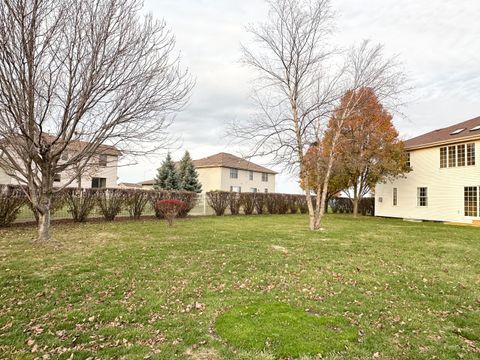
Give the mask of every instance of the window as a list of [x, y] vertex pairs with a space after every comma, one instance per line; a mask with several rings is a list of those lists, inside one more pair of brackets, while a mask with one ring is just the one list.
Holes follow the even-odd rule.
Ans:
[[268, 193], [268, 189], [266, 187], [264, 192], [267, 193]]
[[249, 180], [252, 181], [253, 181], [254, 177], [254, 172], [253, 171], [249, 171]]
[[252, 188], [251, 187], [250, 192], [255, 193], [257, 193], [257, 188]]
[[69, 157], [67, 152], [63, 152], [61, 156], [61, 160], [66, 161], [70, 158]]
[[411, 154], [412, 153], [408, 152], [406, 154], [406, 165], [409, 167], [411, 167]]
[[427, 187], [420, 187], [418, 188], [417, 189], [417, 206], [424, 207], [428, 206], [428, 192]]
[[106, 188], [106, 178], [92, 178], [91, 188]]
[[262, 173], [262, 182], [268, 182], [268, 173]]
[[480, 125], [478, 125], [469, 130], [471, 131], [474, 132], [472, 131], [476, 131], [480, 130]]
[[108, 155], [103, 154], [99, 155], [99, 166], [101, 167], [105, 167], [107, 166], [108, 158], [107, 160], [107, 156]]
[[231, 192], [241, 193], [241, 187], [239, 186], [231, 186], [230, 189]]
[[393, 206], [397, 206], [398, 204], [398, 190], [397, 188], [393, 188]]
[[455, 167], [456, 165], [456, 146], [449, 146], [448, 149], [448, 166], [451, 167]]
[[238, 179], [238, 169], [235, 169], [231, 168], [230, 171], [230, 178], [233, 179]]
[[61, 175], [59, 174], [55, 174], [54, 177], [54, 182], [61, 182]]
[[457, 146], [457, 166], [465, 166], [465, 145], [463, 144]]
[[475, 164], [475, 144], [473, 143], [469, 143], [471, 144], [467, 144], [467, 165], [470, 166], [474, 166]]
[[468, 144], [462, 144], [455, 146], [444, 147], [440, 148], [440, 168], [453, 167], [463, 167], [467, 165], [471, 166], [475, 165], [475, 143]]
[[440, 168], [446, 168], [447, 166], [447, 149], [446, 147], [442, 147], [441, 149], [440, 147]]
[[478, 217], [478, 208], [479, 204], [478, 197], [478, 187], [465, 187], [464, 190], [464, 198], [465, 216], [472, 217]]

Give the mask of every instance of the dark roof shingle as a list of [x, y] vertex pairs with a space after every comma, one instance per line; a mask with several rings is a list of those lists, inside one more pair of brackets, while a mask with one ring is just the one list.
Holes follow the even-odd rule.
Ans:
[[232, 168], [273, 174], [277, 174], [276, 172], [267, 168], [253, 163], [249, 161], [233, 155], [228, 153], [223, 153], [223, 152], [205, 158], [193, 161], [196, 168], [206, 168], [219, 167]]
[[[480, 125], [480, 116], [445, 128], [438, 129], [405, 141], [405, 146], [407, 150], [412, 149], [433, 146], [438, 144], [454, 142], [473, 139], [476, 138], [480, 138], [480, 128], [475, 131], [471, 130]], [[459, 133], [451, 134], [462, 129]]]

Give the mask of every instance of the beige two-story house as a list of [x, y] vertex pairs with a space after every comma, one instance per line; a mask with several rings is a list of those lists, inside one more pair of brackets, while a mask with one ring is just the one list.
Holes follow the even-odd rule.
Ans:
[[[275, 177], [277, 173], [269, 169], [228, 153], [219, 153], [211, 156], [193, 161], [195, 167], [199, 176], [199, 181], [202, 186], [202, 192], [207, 192], [216, 190], [238, 192], [252, 192], [275, 193]], [[148, 180], [137, 184], [144, 189], [150, 190], [154, 188], [155, 180]]]
[[219, 153], [202, 159], [193, 161], [199, 175], [199, 180], [202, 185], [202, 190], [205, 192], [216, 190], [239, 192], [252, 192], [275, 193], [275, 180], [276, 172], [265, 167], [253, 163], [244, 159], [228, 153]]
[[[70, 187], [93, 188], [113, 188], [117, 187], [117, 183], [118, 177], [117, 173], [118, 167], [118, 159], [121, 154], [119, 150], [112, 146], [106, 145], [101, 145], [98, 149], [98, 153], [91, 158], [90, 165], [81, 171], [78, 171], [73, 167], [62, 173], [56, 175], [54, 182], [54, 187], [61, 187], [65, 186]], [[78, 141], [71, 143], [63, 154], [60, 162], [67, 161], [69, 157], [74, 155], [78, 148], [85, 145], [85, 142]], [[0, 168], [0, 185], [19, 185], [18, 179], [8, 174], [4, 169]], [[68, 183], [73, 177], [77, 178], [72, 182]]]
[[480, 160], [479, 156], [480, 140], [480, 117], [463, 122], [430, 132], [406, 141], [405, 145], [408, 152], [409, 161], [412, 171], [404, 176], [393, 181], [377, 184], [375, 189], [376, 205], [375, 212], [376, 216], [464, 223], [480, 223]]

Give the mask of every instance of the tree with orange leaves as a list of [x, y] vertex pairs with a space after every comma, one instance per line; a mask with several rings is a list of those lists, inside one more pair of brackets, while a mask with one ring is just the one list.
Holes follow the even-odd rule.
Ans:
[[[326, 176], [329, 159], [329, 149], [322, 144], [316, 142], [311, 144], [304, 156], [302, 170], [300, 185], [302, 189], [310, 189], [321, 196], [323, 189], [322, 183], [323, 184]], [[331, 198], [337, 195], [347, 188], [348, 188], [349, 180], [346, 173], [342, 169], [341, 165], [338, 161], [334, 161], [328, 181], [328, 187], [325, 199], [326, 199], [324, 206], [328, 208], [328, 203]]]
[[[372, 190], [377, 183], [400, 176], [409, 171], [406, 161], [406, 155], [403, 142], [399, 139], [399, 135], [392, 122], [392, 115], [382, 106], [373, 90], [368, 88], [362, 88], [353, 93], [349, 92], [345, 94], [338, 111], [342, 111], [342, 106], [348, 106], [347, 102], [358, 99], [355, 110], [339, 124], [335, 115], [330, 119], [325, 135], [325, 151], [334, 154], [335, 161], [348, 181], [349, 195], [352, 201], [354, 210], [354, 217], [358, 215], [358, 207], [360, 200]], [[333, 134], [339, 134], [336, 140], [336, 145], [332, 150]]]

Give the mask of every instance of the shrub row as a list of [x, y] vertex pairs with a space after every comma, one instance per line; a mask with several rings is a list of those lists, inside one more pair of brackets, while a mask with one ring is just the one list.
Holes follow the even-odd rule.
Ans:
[[207, 192], [206, 197], [209, 206], [212, 207], [216, 215], [220, 216], [224, 215], [227, 209], [229, 210], [231, 215], [237, 215], [242, 211], [245, 215], [250, 215], [254, 213], [258, 214], [262, 214], [266, 213], [270, 214], [307, 213], [308, 209], [305, 195], [279, 194], [273, 193], [269, 194], [265, 193], [241, 193], [221, 191]]
[[[145, 211], [146, 206], [150, 203], [158, 218], [163, 218], [162, 213], [157, 209], [156, 205], [159, 200], [170, 199], [181, 200], [185, 205], [177, 217], [186, 217], [191, 210], [196, 206], [199, 195], [193, 192], [179, 191], [148, 190], [132, 189], [85, 189], [68, 188], [55, 192], [52, 198], [51, 208], [52, 214], [60, 209], [66, 208], [75, 222], [85, 222], [96, 207], [107, 221], [113, 221], [122, 210], [126, 210], [133, 219], [139, 219]], [[38, 215], [28, 199], [27, 192], [21, 186], [0, 185], [0, 227], [9, 226], [15, 221], [23, 206], [28, 206], [38, 222]]]
[[[335, 197], [329, 200], [329, 205], [333, 213], [353, 213], [353, 205], [351, 200], [348, 198]], [[373, 216], [375, 211], [375, 198], [362, 198], [359, 203], [359, 213], [365, 216], [368, 215]]]

